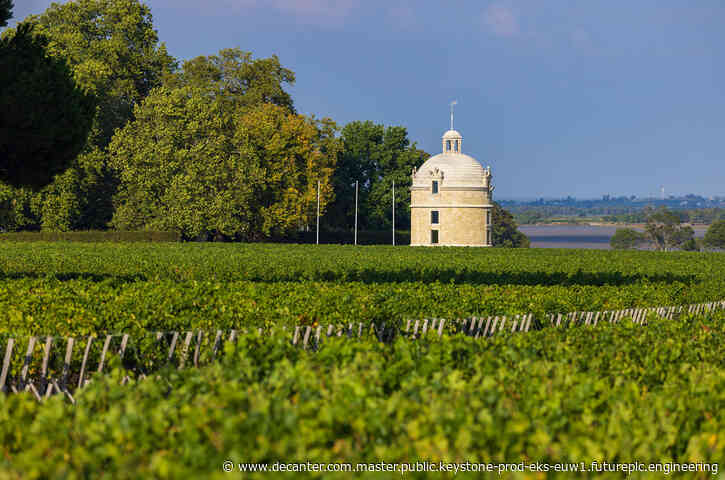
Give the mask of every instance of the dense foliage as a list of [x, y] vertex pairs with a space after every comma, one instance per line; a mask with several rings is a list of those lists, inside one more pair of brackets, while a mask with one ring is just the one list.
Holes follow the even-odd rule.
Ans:
[[725, 248], [725, 220], [719, 220], [710, 226], [705, 234], [703, 241], [704, 246], [711, 248], [716, 248], [721, 249]]
[[410, 228], [410, 190], [412, 169], [420, 167], [430, 155], [417, 148], [416, 144], [410, 142], [406, 128], [401, 126], [386, 127], [372, 122], [353, 121], [343, 127], [340, 134], [341, 148], [332, 180], [335, 197], [323, 221], [327, 224], [339, 228], [353, 228], [355, 219], [355, 184], [358, 183], [358, 229], [381, 229], [390, 228], [392, 221], [392, 187], [395, 182], [396, 226], [402, 228]]
[[49, 55], [47, 36], [32, 34], [33, 24], [23, 23], [11, 33], [0, 38], [0, 181], [15, 187], [28, 187], [38, 189], [50, 183], [55, 175], [67, 169], [83, 147], [89, 132], [95, 108], [95, 99], [77, 85], [65, 60]]
[[3, 278], [0, 288], [1, 333], [78, 334], [120, 331], [234, 328], [255, 325], [325, 323], [355, 321], [384, 321], [431, 317], [454, 318], [475, 315], [535, 313], [540, 319], [546, 313], [684, 304], [720, 300], [725, 287], [725, 257], [717, 253], [692, 254], [684, 252], [606, 251], [513, 249], [421, 248], [380, 246], [366, 247], [315, 245], [139, 243], [134, 244], [39, 242], [27, 243], [1, 242], [0, 247], [0, 268]]
[[222, 102], [226, 108], [232, 111], [257, 107], [263, 104], [273, 104], [287, 109], [290, 113], [294, 113], [293, 99], [284, 89], [286, 85], [293, 85], [295, 81], [294, 72], [281, 66], [278, 57], [274, 55], [268, 58], [254, 59], [251, 52], [247, 52], [237, 48], [221, 49], [217, 55], [200, 56], [184, 62], [182, 69], [168, 76], [163, 83], [169, 88], [190, 87], [203, 89], [208, 98], [213, 98]]
[[491, 221], [492, 225], [492, 242], [494, 247], [523, 248], [527, 248], [531, 245], [527, 236], [519, 231], [513, 215], [501, 207], [497, 202], [493, 202], [492, 217]]
[[633, 249], [646, 243], [645, 235], [641, 232], [628, 228], [618, 228], [610, 239], [610, 246], [615, 249]]
[[[3, 226], [15, 229], [40, 226], [47, 230], [61, 230], [105, 228], [112, 215], [112, 197], [117, 181], [108, 169], [106, 148], [115, 130], [125, 125], [132, 117], [132, 107], [142, 101], [152, 88], [161, 84], [162, 77], [175, 69], [176, 62], [167, 52], [154, 29], [150, 8], [139, 0], [81, 0], [64, 3], [52, 3], [44, 13], [26, 18], [23, 23], [34, 25], [33, 33], [49, 38], [48, 50], [51, 56], [69, 64], [76, 84], [87, 93], [93, 95], [97, 104], [90, 133], [80, 154], [74, 157], [71, 167], [32, 199], [20, 192], [9, 207], [16, 211], [11, 216], [31, 216], [30, 220]], [[12, 28], [2, 35], [12, 35]]]
[[165, 88], [156, 89], [135, 112], [136, 118], [115, 136], [110, 148], [112, 164], [121, 180], [112, 224], [119, 229], [148, 229], [180, 232], [186, 239], [208, 234], [247, 240], [284, 234], [314, 222], [318, 180], [320, 184], [320, 208], [322, 212], [332, 195], [330, 179], [335, 163], [337, 144], [330, 125], [316, 122], [275, 105], [263, 104], [248, 110], [229, 111], [221, 99], [210, 99], [203, 89], [193, 87]]
[[675, 248], [682, 248], [688, 250], [694, 250], [694, 231], [691, 226], [685, 225], [681, 225], [681, 219], [679, 215], [663, 207], [656, 209], [645, 209], [647, 216], [647, 221], [645, 225], [645, 236], [656, 250], [662, 250], [666, 251]]
[[[120, 387], [121, 372], [96, 380], [77, 393], [74, 407], [58, 395], [40, 404], [28, 394], [0, 396], [0, 475], [8, 478], [89, 477], [104, 475], [114, 478], [227, 478], [222, 462], [380, 462], [567, 462], [590, 467], [591, 462], [721, 462], [725, 455], [725, 325], [722, 316], [658, 322], [639, 328], [629, 322], [505, 335], [485, 341], [458, 336], [411, 341], [400, 338], [392, 345], [329, 338], [316, 353], [295, 348], [283, 337], [242, 336], [236, 345], [228, 344], [222, 362], [202, 369], [163, 371], [159, 380], [142, 380]], [[350, 478], [350, 473], [327, 474], [323, 478]], [[548, 476], [568, 479], [572, 473], [556, 475], [550, 472]], [[697, 478], [712, 478], [709, 472], [693, 475]], [[631, 478], [649, 478], [642, 473]], [[413, 474], [414, 479], [431, 475]]]
[[4, 27], [7, 25], [7, 21], [12, 18], [12, 14], [13, 4], [12, 0], [0, 0], [0, 27]]
[[0, 233], [0, 240], [19, 242], [30, 242], [34, 241], [45, 242], [136, 242], [140, 241], [159, 242], [177, 242], [181, 240], [180, 236], [172, 232], [134, 231], [87, 231], [55, 232], [52, 231], [48, 232], [20, 232]]

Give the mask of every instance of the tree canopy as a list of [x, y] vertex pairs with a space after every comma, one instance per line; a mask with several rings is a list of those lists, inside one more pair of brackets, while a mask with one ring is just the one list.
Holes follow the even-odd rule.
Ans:
[[725, 220], [720, 220], [715, 222], [710, 226], [706, 232], [703, 240], [703, 244], [705, 247], [722, 249], [725, 248]]
[[666, 251], [675, 248], [681, 248], [686, 244], [691, 244], [689, 241], [694, 239], [694, 230], [689, 226], [682, 226], [680, 216], [664, 207], [656, 209], [650, 208], [646, 209], [647, 217], [647, 222], [645, 228], [645, 235], [651, 242], [656, 250], [662, 250]]
[[272, 104], [263, 104], [246, 111], [230, 112], [220, 99], [209, 99], [206, 90], [191, 86], [175, 88], [160, 87], [135, 109], [135, 119], [115, 136], [110, 148], [113, 168], [118, 171], [121, 183], [115, 200], [116, 210], [111, 225], [120, 229], [178, 230], [186, 239], [208, 234], [244, 240], [256, 240], [275, 235], [282, 235], [314, 221], [318, 179], [321, 185], [321, 211], [333, 196], [330, 181], [338, 149], [334, 134], [334, 124], [328, 121], [318, 122]]
[[644, 233], [628, 228], [618, 228], [610, 239], [610, 246], [614, 249], [633, 249], [646, 243], [646, 238]]
[[328, 227], [350, 228], [354, 225], [355, 191], [355, 182], [358, 181], [359, 195], [358, 222], [359, 228], [376, 230], [389, 228], [392, 221], [392, 185], [395, 181], [396, 227], [405, 228], [410, 224], [410, 175], [413, 167], [419, 167], [430, 155], [416, 147], [415, 143], [411, 144], [405, 127], [399, 126], [386, 127], [369, 121], [355, 121], [346, 125], [341, 132], [342, 151], [339, 156], [333, 179], [335, 198], [325, 219]]
[[[51, 56], [67, 62], [77, 85], [85, 92], [94, 96], [96, 101], [91, 130], [80, 153], [76, 155], [68, 169], [28, 202], [25, 195], [18, 191], [16, 202], [10, 207], [18, 210], [10, 216], [33, 210], [35, 216], [30, 223], [48, 230], [97, 229], [106, 227], [113, 214], [111, 199], [118, 182], [109, 168], [106, 149], [115, 131], [125, 125], [132, 117], [134, 105], [139, 104], [153, 88], [161, 84], [163, 78], [176, 69], [176, 61], [168, 55], [154, 28], [149, 7], [136, 0], [77, 0], [64, 3], [52, 3], [44, 13], [26, 18], [23, 23], [34, 24], [33, 34], [48, 38], [47, 50]], [[2, 36], [13, 35], [15, 29], [7, 29]]]
[[48, 37], [51, 54], [68, 60], [77, 83], [84, 89], [98, 97], [99, 104], [94, 121], [94, 130], [90, 140], [91, 144], [102, 149], [108, 144], [116, 128], [121, 128], [132, 116], [133, 107], [149, 94], [150, 90], [161, 84], [163, 76], [175, 70], [177, 61], [167, 53], [164, 43], [160, 43], [153, 22], [150, 8], [139, 0], [77, 0], [64, 3], [52, 3], [43, 14], [28, 17], [25, 21], [37, 24], [35, 31]]
[[294, 113], [293, 99], [284, 89], [285, 84], [293, 85], [295, 81], [294, 72], [281, 66], [278, 57], [274, 55], [268, 58], [252, 59], [252, 53], [236, 48], [221, 49], [217, 55], [200, 56], [185, 62], [181, 70], [167, 77], [165, 84], [170, 87], [189, 86], [204, 89], [210, 96], [221, 100], [232, 109], [256, 107], [261, 104], [268, 103], [284, 107]]
[[12, 0], [0, 0], [0, 27], [3, 27], [7, 26], [7, 21], [12, 18], [12, 10], [14, 6]]
[[64, 59], [48, 55], [48, 40], [44, 35], [32, 35], [33, 24], [24, 23], [0, 39], [0, 180], [12, 186], [38, 189], [50, 183], [55, 175], [67, 169], [83, 147], [88, 136], [95, 110], [95, 99], [76, 85], [72, 73]]
[[529, 248], [530, 242], [527, 236], [518, 230], [518, 227], [511, 213], [501, 207], [497, 202], [493, 202], [492, 215], [492, 242], [494, 247], [523, 248]]

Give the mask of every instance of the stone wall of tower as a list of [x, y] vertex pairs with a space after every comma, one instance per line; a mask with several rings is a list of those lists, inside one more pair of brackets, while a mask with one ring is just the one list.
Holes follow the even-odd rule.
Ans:
[[[438, 245], [461, 246], [490, 246], [490, 240], [490, 214], [486, 213], [492, 209], [488, 187], [450, 188], [441, 185], [438, 194], [433, 194], [431, 187], [411, 187], [411, 245], [431, 245], [431, 230], [438, 230]], [[438, 211], [438, 224], [432, 224], [432, 211]]]

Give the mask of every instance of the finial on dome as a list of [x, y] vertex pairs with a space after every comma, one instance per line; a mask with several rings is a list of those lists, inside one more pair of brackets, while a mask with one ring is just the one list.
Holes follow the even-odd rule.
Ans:
[[457, 100], [453, 100], [450, 104], [450, 130], [453, 130], [454, 128], [454, 108], [452, 107], [458, 103]]

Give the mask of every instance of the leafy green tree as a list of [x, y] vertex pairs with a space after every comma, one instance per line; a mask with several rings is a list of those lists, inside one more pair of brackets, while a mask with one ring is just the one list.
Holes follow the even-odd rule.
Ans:
[[523, 248], [529, 248], [530, 242], [527, 236], [518, 230], [517, 224], [514, 220], [513, 215], [501, 207], [497, 202], [493, 202], [492, 215], [492, 242], [494, 247]]
[[429, 157], [427, 153], [417, 148], [415, 143], [411, 144], [405, 128], [401, 126], [384, 127], [369, 121], [355, 121], [346, 125], [341, 131], [342, 151], [339, 156], [333, 179], [335, 198], [325, 219], [325, 224], [330, 227], [350, 228], [354, 225], [355, 191], [355, 182], [358, 181], [359, 191], [358, 225], [360, 229], [383, 229], [391, 226], [392, 216], [392, 185], [395, 181], [396, 219], [396, 227], [404, 228], [410, 224], [410, 175], [413, 167], [418, 167]]
[[3, 27], [7, 26], [7, 21], [12, 18], [12, 10], [14, 6], [12, 0], [0, 0], [0, 27]]
[[37, 24], [37, 33], [46, 35], [50, 39], [49, 50], [54, 54], [68, 59], [78, 84], [99, 98], [99, 107], [96, 112], [93, 135], [89, 140], [90, 145], [103, 149], [110, 141], [115, 130], [124, 126], [132, 117], [133, 107], [149, 94], [152, 89], [160, 84], [164, 76], [176, 69], [176, 62], [167, 52], [164, 44], [159, 42], [157, 33], [154, 29], [150, 8], [139, 0], [78, 0], [65, 3], [52, 3], [43, 14], [30, 16], [25, 20]]
[[682, 251], [698, 251], [702, 250], [702, 243], [699, 239], [695, 239], [695, 237], [687, 239], [681, 246]]
[[110, 148], [113, 167], [118, 171], [121, 181], [116, 200], [117, 209], [111, 224], [120, 229], [174, 230], [189, 238], [207, 234], [244, 240], [256, 240], [285, 234], [314, 222], [317, 182], [321, 182], [321, 208], [323, 212], [333, 195], [330, 182], [338, 150], [334, 124], [328, 121], [319, 122], [290, 112], [287, 108], [266, 103], [245, 111], [230, 112], [222, 98], [209, 98], [207, 90], [190, 85], [176, 88], [162, 87], [154, 91], [135, 111], [135, 119], [115, 136]]
[[680, 248], [691, 239], [694, 239], [694, 230], [689, 226], [682, 226], [680, 216], [664, 207], [653, 209], [648, 207], [645, 211], [647, 218], [647, 222], [645, 228], [645, 234], [654, 246], [656, 250], [668, 251], [674, 248]]
[[721, 249], [725, 248], [725, 220], [718, 220], [711, 225], [706, 232], [703, 241], [703, 245], [708, 248], [714, 248]]
[[93, 95], [97, 101], [90, 133], [80, 154], [75, 157], [70, 168], [73, 172], [55, 177], [56, 181], [40, 194], [39, 202], [43, 207], [41, 212], [43, 228], [53, 230], [105, 228], [112, 215], [112, 196], [118, 182], [108, 165], [107, 147], [115, 130], [124, 126], [133, 117], [133, 107], [144, 99], [153, 88], [161, 84], [163, 78], [176, 69], [176, 62], [167, 52], [154, 30], [150, 8], [137, 0], [77, 0], [72, 2], [54, 3], [42, 14], [28, 17], [24, 22], [34, 24], [33, 33], [50, 39], [47, 48], [51, 55], [68, 61], [75, 81], [84, 91]]
[[42, 206], [39, 202], [40, 198], [36, 193], [27, 188], [14, 188], [4, 184], [0, 184], [0, 227], [3, 231], [40, 230], [40, 210]]
[[51, 56], [47, 53], [48, 41], [46, 37], [32, 34], [33, 26], [26, 23], [0, 39], [0, 180], [12, 186], [38, 189], [50, 183], [55, 175], [67, 169], [85, 144], [90, 129], [95, 107], [94, 98], [81, 90], [76, 84], [64, 59]]
[[647, 242], [644, 234], [633, 229], [627, 228], [618, 228], [610, 239], [610, 246], [614, 249], [633, 249]]
[[266, 103], [282, 106], [294, 113], [293, 99], [284, 89], [285, 84], [293, 85], [295, 81], [294, 72], [281, 66], [278, 57], [274, 55], [268, 58], [252, 59], [252, 53], [236, 48], [221, 49], [217, 55], [200, 56], [185, 62], [182, 69], [166, 78], [165, 85], [169, 87], [191, 86], [204, 89], [214, 97], [220, 99], [232, 109], [241, 109], [253, 107]]

